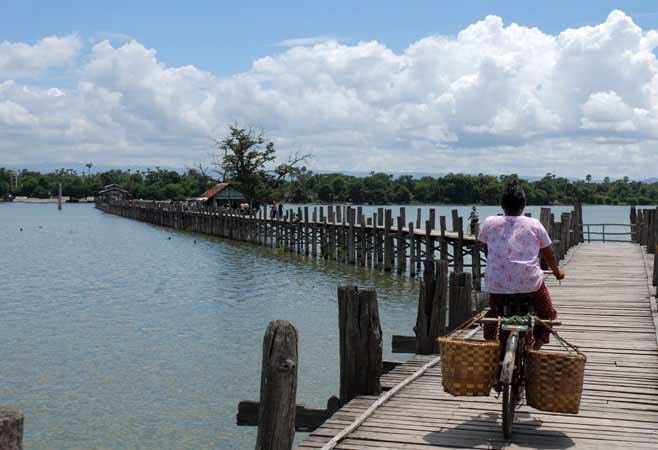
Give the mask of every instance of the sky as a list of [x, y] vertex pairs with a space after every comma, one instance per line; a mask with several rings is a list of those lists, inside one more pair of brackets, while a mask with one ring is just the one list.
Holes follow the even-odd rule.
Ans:
[[275, 143], [281, 161], [296, 152], [312, 153], [309, 168], [323, 171], [452, 172], [539, 175], [549, 172], [572, 177], [653, 177], [658, 163], [658, 4], [650, 1], [577, 1], [362, 2], [168, 1], [110, 2], [12, 2], [4, 5], [0, 22], [0, 166], [16, 168], [49, 166], [82, 169], [88, 161], [99, 167], [187, 167], [212, 161], [213, 141], [224, 137], [230, 124], [259, 128]]

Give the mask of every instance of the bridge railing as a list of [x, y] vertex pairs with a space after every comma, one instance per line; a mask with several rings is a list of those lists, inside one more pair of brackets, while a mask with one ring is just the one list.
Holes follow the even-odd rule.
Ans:
[[594, 242], [628, 242], [632, 241], [633, 234], [636, 225], [631, 224], [609, 223], [603, 223], [587, 224], [588, 223], [580, 225], [582, 232], [582, 240], [589, 243]]

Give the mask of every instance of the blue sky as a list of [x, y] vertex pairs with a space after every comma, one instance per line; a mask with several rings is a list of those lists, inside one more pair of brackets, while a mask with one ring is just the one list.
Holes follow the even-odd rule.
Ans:
[[281, 161], [296, 152], [313, 153], [312, 168], [318, 170], [421, 172], [520, 173], [537, 176], [549, 172], [579, 178], [584, 170], [596, 177], [629, 175], [638, 178], [653, 176], [658, 162], [658, 5], [655, 1], [447, 2], [432, 1], [324, 2], [201, 2], [131, 1], [93, 2], [89, 1], [25, 2], [5, 3], [0, 18], [0, 167], [83, 167], [87, 161], [100, 166], [188, 167], [213, 161], [213, 139], [222, 137], [230, 123], [260, 128], [276, 143]]
[[531, 1], [469, 1], [461, 2], [439, 1], [354, 1], [334, 0], [325, 2], [303, 1], [122, 1], [23, 1], [6, 2], [0, 20], [0, 40], [30, 42], [49, 35], [63, 35], [78, 31], [85, 39], [99, 39], [121, 35], [134, 38], [147, 47], [157, 49], [160, 60], [170, 66], [192, 65], [215, 74], [226, 75], [248, 70], [255, 59], [280, 51], [275, 44], [290, 39], [323, 36], [333, 36], [347, 43], [375, 40], [398, 52], [420, 38], [434, 34], [454, 35], [467, 26], [491, 14], [501, 16], [506, 23], [515, 22], [553, 34], [570, 27], [578, 27], [602, 22], [613, 9], [622, 8], [642, 28], [658, 28], [658, 5], [655, 1], [559, 0], [535, 2]]

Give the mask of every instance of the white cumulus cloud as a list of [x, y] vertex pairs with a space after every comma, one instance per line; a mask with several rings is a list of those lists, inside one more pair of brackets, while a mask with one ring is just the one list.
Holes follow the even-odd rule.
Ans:
[[61, 37], [53, 36], [44, 38], [32, 45], [25, 43], [14, 43], [6, 41], [0, 42], [0, 77], [31, 77], [41, 75], [50, 67], [65, 66], [71, 64], [81, 49], [82, 45], [79, 36], [74, 34]]
[[[286, 43], [292, 47], [254, 61], [250, 70], [223, 78], [191, 66], [169, 67], [159, 61], [156, 49], [150, 49], [135, 40], [114, 44], [104, 40], [82, 51], [85, 58], [76, 58], [81, 48], [78, 36], [46, 38], [33, 45], [0, 43], [0, 163], [18, 165], [44, 161], [127, 165], [136, 164], [183, 166], [208, 159], [212, 136], [221, 137], [231, 122], [263, 128], [283, 155], [298, 150], [314, 152], [314, 168], [330, 170], [451, 171], [539, 174], [551, 172], [580, 177], [585, 171], [595, 176], [648, 176], [658, 160], [658, 88], [657, 31], [640, 29], [623, 11], [613, 11], [603, 23], [550, 34], [519, 24], [505, 24], [501, 17], [489, 16], [469, 26], [455, 36], [431, 35], [414, 42], [399, 53], [374, 40], [350, 45], [333, 40], [319, 39]], [[72, 87], [34, 85], [17, 78], [42, 74], [49, 67], [79, 60], [84, 60], [76, 69]], [[46, 60], [37, 57], [41, 44], [59, 47]]]

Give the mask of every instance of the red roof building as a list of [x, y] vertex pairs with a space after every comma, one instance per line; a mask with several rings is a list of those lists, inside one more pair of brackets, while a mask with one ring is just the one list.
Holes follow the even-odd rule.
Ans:
[[219, 183], [203, 193], [198, 197], [192, 200], [205, 202], [214, 206], [224, 206], [229, 205], [234, 207], [236, 203], [246, 202], [246, 196], [229, 183]]

